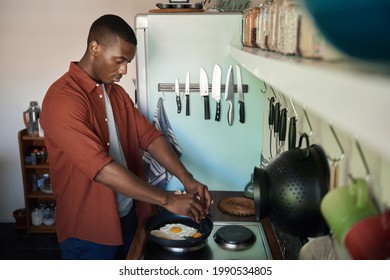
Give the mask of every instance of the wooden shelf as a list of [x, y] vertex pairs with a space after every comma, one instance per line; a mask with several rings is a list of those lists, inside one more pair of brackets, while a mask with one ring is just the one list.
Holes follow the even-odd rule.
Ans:
[[38, 164], [34, 165], [25, 165], [25, 168], [28, 169], [49, 169], [49, 164]]
[[31, 225], [29, 228], [31, 233], [52, 233], [56, 231], [55, 226], [56, 225], [50, 226], [43, 225], [39, 226], [35, 226]]
[[386, 65], [365, 63], [358, 61], [349, 61], [328, 62], [317, 60], [306, 59], [294, 56], [288, 56], [255, 48], [239, 46], [230, 46], [230, 55], [240, 64], [255, 76], [290, 97], [296, 102], [301, 104], [325, 119], [344, 129], [351, 135], [388, 157], [390, 157], [390, 147], [385, 140], [390, 138], [390, 132], [385, 123], [390, 117], [390, 66]]
[[51, 226], [33, 226], [31, 223], [31, 212], [33, 208], [38, 203], [52, 202], [55, 201], [54, 196], [40, 191], [36, 192], [32, 192], [32, 186], [33, 174], [40, 174], [49, 173], [50, 165], [45, 163], [46, 164], [39, 164], [33, 165], [29, 164], [25, 164], [25, 154], [32, 146], [41, 147], [45, 146], [44, 137], [32, 137], [27, 135], [26, 129], [23, 130], [19, 131], [18, 136], [21, 167], [23, 182], [25, 201], [26, 216], [27, 228], [28, 232], [35, 233], [51, 233], [56, 232], [55, 225]]
[[31, 199], [48, 200], [54, 200], [54, 198], [52, 194], [48, 194], [41, 192], [31, 192], [26, 196], [30, 199], [31, 197]]

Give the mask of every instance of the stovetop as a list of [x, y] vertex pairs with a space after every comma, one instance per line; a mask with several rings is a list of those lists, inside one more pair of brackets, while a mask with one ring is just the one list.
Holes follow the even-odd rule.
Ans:
[[[272, 257], [264, 231], [261, 223], [255, 222], [214, 222], [214, 226], [205, 246], [192, 252], [174, 252], [158, 245], [150, 241], [147, 242], [144, 252], [143, 259], [148, 260], [164, 259], [167, 260], [219, 260], [230, 260], [234, 259], [239, 260], [265, 260], [272, 259]], [[215, 242], [213, 237], [219, 229], [227, 225], [237, 225], [244, 226], [252, 231], [257, 240], [253, 244], [250, 248], [234, 251], [236, 250], [230, 250], [223, 248]]]

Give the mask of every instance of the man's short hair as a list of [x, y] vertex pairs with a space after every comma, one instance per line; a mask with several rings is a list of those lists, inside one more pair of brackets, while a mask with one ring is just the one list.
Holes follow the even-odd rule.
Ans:
[[111, 44], [115, 43], [118, 37], [131, 44], [137, 45], [137, 40], [134, 32], [130, 25], [120, 17], [112, 14], [108, 14], [102, 16], [93, 22], [90, 29], [87, 41], [88, 46], [92, 41], [96, 41], [100, 45], [108, 46]]

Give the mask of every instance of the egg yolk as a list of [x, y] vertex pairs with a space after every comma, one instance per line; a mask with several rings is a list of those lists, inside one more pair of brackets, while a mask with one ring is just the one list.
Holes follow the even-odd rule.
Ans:
[[173, 233], [179, 233], [183, 230], [179, 227], [173, 227], [169, 230]]
[[192, 237], [194, 238], [198, 238], [202, 236], [203, 235], [199, 232], [197, 232], [193, 234]]

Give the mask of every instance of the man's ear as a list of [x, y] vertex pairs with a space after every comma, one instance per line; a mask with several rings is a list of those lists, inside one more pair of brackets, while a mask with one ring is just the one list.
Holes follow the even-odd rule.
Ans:
[[91, 55], [95, 57], [96, 57], [99, 51], [99, 45], [95, 40], [90, 42], [88, 50]]

